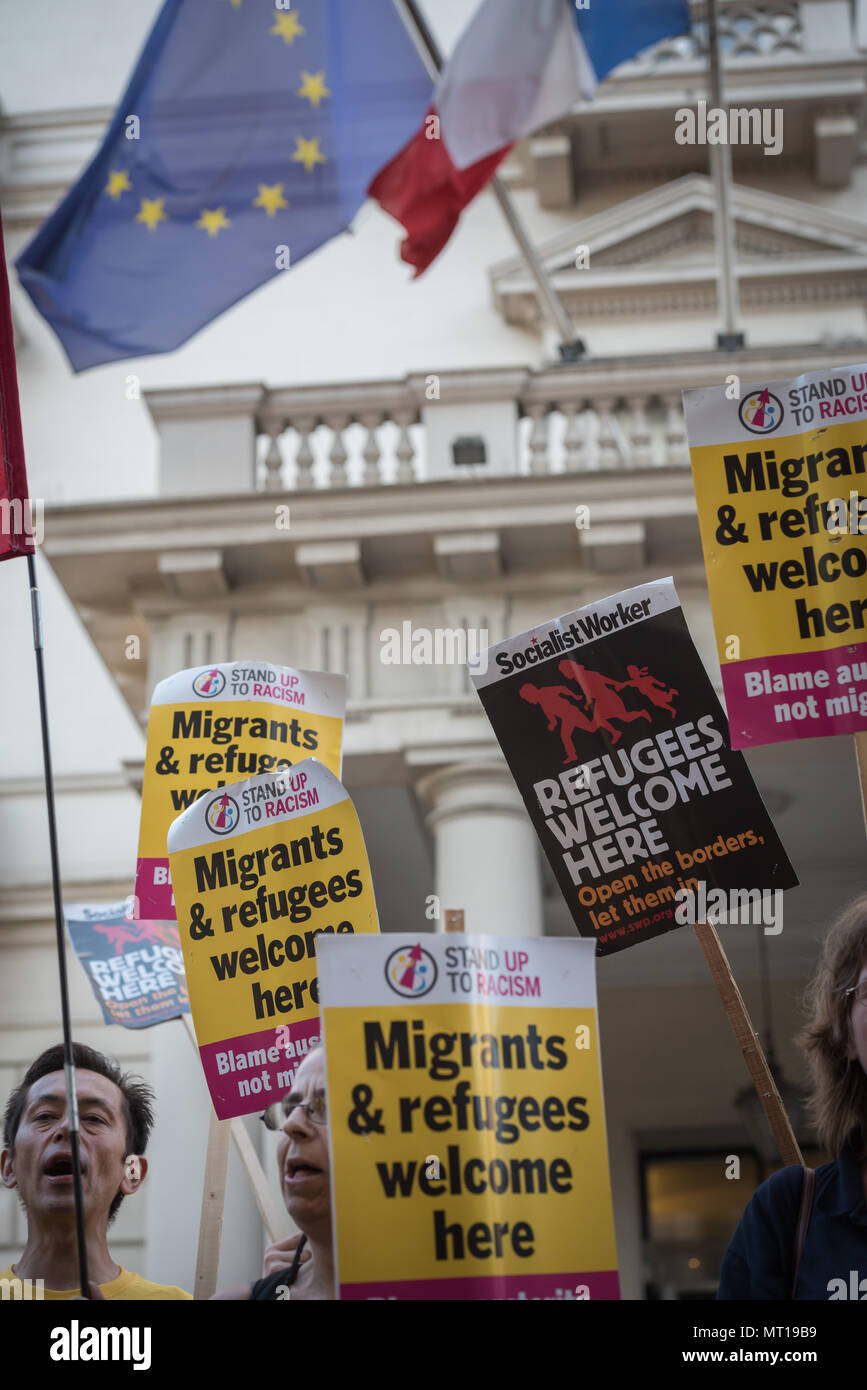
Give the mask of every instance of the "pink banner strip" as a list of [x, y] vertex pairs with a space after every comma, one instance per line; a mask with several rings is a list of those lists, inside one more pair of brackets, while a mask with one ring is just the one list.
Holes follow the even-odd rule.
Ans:
[[619, 1278], [616, 1270], [588, 1273], [534, 1274], [510, 1276], [496, 1276], [486, 1275], [452, 1278], [341, 1284], [340, 1298], [347, 1301], [368, 1300], [451, 1300], [456, 1301], [479, 1300], [543, 1300], [548, 1301], [585, 1300], [596, 1301], [614, 1301], [620, 1299]]
[[831, 735], [851, 734], [867, 728], [867, 642], [824, 651], [770, 657], [726, 664], [722, 668], [722, 678], [733, 749]]
[[169, 858], [138, 858], [135, 885], [135, 895], [137, 899], [136, 920], [176, 920], [176, 912], [169, 872]]

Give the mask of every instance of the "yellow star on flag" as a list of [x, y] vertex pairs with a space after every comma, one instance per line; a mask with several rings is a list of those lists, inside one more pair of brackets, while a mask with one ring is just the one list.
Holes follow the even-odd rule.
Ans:
[[325, 85], [325, 71], [314, 74], [301, 70], [302, 85], [296, 94], [302, 97], [309, 97], [312, 105], [317, 108], [322, 99], [331, 95], [330, 91]]
[[129, 179], [129, 175], [127, 171], [116, 171], [112, 170], [109, 174], [109, 180], [104, 192], [117, 202], [123, 191], [132, 191], [132, 186]]
[[275, 14], [275, 23], [273, 28], [269, 31], [271, 35], [281, 36], [287, 44], [291, 45], [296, 37], [306, 32], [300, 24], [297, 14], [293, 11], [285, 14]]
[[165, 198], [152, 199], [142, 198], [141, 203], [141, 209], [134, 220], [144, 223], [151, 231], [155, 229], [158, 223], [168, 219], [164, 209]]
[[302, 137], [296, 137], [296, 150], [292, 157], [292, 162], [301, 162], [304, 166], [306, 172], [310, 172], [316, 164], [326, 162], [319, 148], [319, 136], [308, 140]]
[[211, 210], [203, 208], [199, 221], [194, 225], [198, 228], [205, 229], [210, 237], [216, 237], [219, 231], [230, 226], [230, 222], [225, 215], [225, 206]]
[[288, 208], [289, 204], [283, 196], [284, 185], [278, 183], [274, 185], [258, 184], [258, 196], [253, 201], [253, 206], [263, 208], [269, 217], [273, 216], [279, 208]]

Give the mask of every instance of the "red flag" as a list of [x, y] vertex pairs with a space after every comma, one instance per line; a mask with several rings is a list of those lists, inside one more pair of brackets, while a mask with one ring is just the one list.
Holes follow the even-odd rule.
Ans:
[[1, 221], [0, 222], [0, 560], [34, 552], [33, 528], [25, 465], [20, 415], [10, 302]]
[[381, 169], [369, 186], [368, 193], [392, 216], [404, 226], [407, 235], [401, 246], [402, 259], [415, 267], [417, 275], [421, 274], [445, 246], [463, 210], [490, 179], [512, 145], [495, 151], [464, 170], [456, 169], [441, 138], [428, 138], [428, 122], [434, 113], [430, 113], [419, 130], [395, 157]]

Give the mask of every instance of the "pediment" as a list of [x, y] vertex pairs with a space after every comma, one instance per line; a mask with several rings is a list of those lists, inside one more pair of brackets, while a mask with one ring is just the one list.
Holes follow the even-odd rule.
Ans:
[[[643, 294], [649, 309], [654, 294], [707, 285], [712, 292], [717, 264], [714, 230], [715, 187], [708, 175], [686, 175], [578, 222], [536, 248], [545, 269], [566, 301], [571, 301], [586, 314], [615, 308], [625, 294]], [[815, 278], [824, 277], [829, 298], [840, 298], [842, 276], [855, 297], [867, 295], [867, 224], [803, 201], [736, 185], [731, 193], [739, 278], [747, 285], [764, 281], [764, 299], [779, 294], [790, 302], [800, 294], [816, 303]], [[495, 264], [490, 271], [496, 305], [508, 322], [528, 323], [537, 313], [532, 282], [520, 256]], [[589, 248], [589, 265], [576, 268], [576, 247]]]

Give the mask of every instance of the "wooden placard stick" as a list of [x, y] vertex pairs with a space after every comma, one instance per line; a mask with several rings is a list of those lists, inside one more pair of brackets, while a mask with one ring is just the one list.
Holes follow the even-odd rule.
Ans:
[[803, 1164], [803, 1157], [769, 1067], [762, 1047], [734, 977], [726, 954], [714, 926], [708, 922], [695, 924], [694, 928], [736, 1039], [740, 1047], [784, 1164]]
[[447, 910], [445, 912], [445, 930], [447, 933], [458, 932], [462, 933], [465, 931], [464, 914], [463, 910]]
[[[271, 1242], [278, 1242], [291, 1234], [287, 1215], [276, 1198], [269, 1184], [260, 1160], [242, 1120], [237, 1117], [227, 1122], [240, 1159], [244, 1168], [265, 1229]], [[188, 1012], [182, 1016], [184, 1028], [198, 1055], [198, 1045], [191, 1016]]]
[[216, 1290], [224, 1207], [230, 1133], [230, 1122], [218, 1120], [212, 1109], [210, 1117], [194, 1290], [194, 1300], [208, 1300]]
[[244, 1168], [267, 1234], [271, 1243], [281, 1241], [290, 1234], [288, 1215], [277, 1199], [270, 1186], [258, 1155], [242, 1120], [236, 1117], [230, 1121], [231, 1135]]

